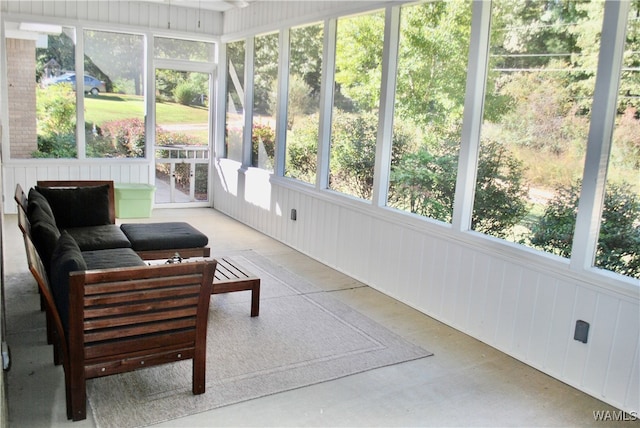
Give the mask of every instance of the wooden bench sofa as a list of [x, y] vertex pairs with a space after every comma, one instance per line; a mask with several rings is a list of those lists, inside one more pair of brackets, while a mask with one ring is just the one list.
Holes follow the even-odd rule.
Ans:
[[[206, 333], [209, 303], [217, 262], [210, 259], [188, 263], [149, 265], [129, 246], [115, 245], [125, 237], [114, 223], [113, 182], [40, 182], [41, 187], [82, 188], [94, 202], [78, 212], [73, 212], [74, 199], [61, 207], [46, 207], [44, 197], [36, 191], [29, 191], [29, 198], [17, 185], [15, 197], [19, 207], [19, 226], [23, 234], [29, 268], [37, 282], [43, 307], [47, 315], [47, 336], [54, 349], [54, 363], [64, 366], [68, 418], [75, 420], [86, 419], [86, 379], [114, 374], [186, 359], [193, 360], [193, 394], [203, 393], [205, 388]], [[82, 215], [98, 218], [88, 222]], [[45, 218], [53, 215], [55, 222]], [[71, 213], [59, 212], [71, 208]]]
[[[61, 255], [60, 271], [54, 274], [57, 283], [52, 286], [38, 253], [26, 232], [24, 238], [29, 267], [37, 283], [53, 326], [54, 361], [64, 367], [67, 417], [75, 421], [86, 419], [86, 380], [187, 359], [192, 359], [192, 393], [197, 394], [205, 393], [206, 335], [209, 304], [216, 261], [212, 260], [177, 264], [93, 270], [82, 270], [81, 262], [70, 255]], [[65, 292], [68, 306], [64, 309]]]

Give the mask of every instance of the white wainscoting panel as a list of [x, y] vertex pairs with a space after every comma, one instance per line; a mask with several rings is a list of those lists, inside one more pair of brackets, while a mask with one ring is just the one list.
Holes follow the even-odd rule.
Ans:
[[31, 187], [35, 186], [38, 180], [112, 180], [117, 183], [143, 183], [148, 184], [153, 182], [155, 171], [150, 167], [148, 162], [102, 162], [92, 161], [87, 163], [66, 161], [56, 162], [11, 162], [3, 164], [3, 194], [5, 195], [4, 208], [4, 213], [17, 213], [17, 206], [13, 198], [16, 186], [18, 183], [26, 193]]
[[[551, 270], [549, 263], [515, 257], [508, 251], [498, 251], [473, 239], [468, 240], [447, 229], [434, 233], [432, 227], [419, 228], [413, 223], [403, 221], [403, 215], [380, 215], [380, 209], [329, 196], [324, 192], [271, 179], [263, 173], [241, 171], [235, 161], [219, 160], [213, 186], [214, 208], [346, 274], [593, 396], [628, 412], [638, 412], [640, 408], [640, 292], [619, 292], [608, 286], [606, 280], [573, 274], [561, 259]], [[573, 340], [576, 320], [584, 320], [590, 324], [588, 344]], [[290, 220], [291, 208], [297, 209], [297, 221]], [[244, 191], [242, 187], [254, 189], [250, 192]]]

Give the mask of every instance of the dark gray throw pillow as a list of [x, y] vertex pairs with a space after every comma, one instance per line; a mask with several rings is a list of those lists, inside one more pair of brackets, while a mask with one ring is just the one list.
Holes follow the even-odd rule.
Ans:
[[27, 216], [32, 225], [40, 221], [45, 221], [56, 226], [55, 218], [49, 203], [43, 195], [34, 188], [31, 188], [28, 195]]
[[109, 211], [109, 185], [103, 185], [101, 186], [75, 187], [73, 188], [50, 188], [37, 186], [36, 190], [42, 194], [47, 200], [54, 214], [56, 223], [59, 229], [63, 229], [71, 227], [84, 227], [110, 224]]
[[51, 257], [51, 280], [50, 282], [55, 303], [59, 313], [64, 329], [68, 334], [69, 320], [69, 272], [82, 271], [87, 269], [85, 261], [79, 248], [73, 237], [63, 230]]
[[50, 276], [50, 271], [52, 255], [55, 249], [60, 236], [60, 232], [55, 225], [44, 221], [39, 221], [31, 225], [31, 237], [45, 268], [48, 275]]

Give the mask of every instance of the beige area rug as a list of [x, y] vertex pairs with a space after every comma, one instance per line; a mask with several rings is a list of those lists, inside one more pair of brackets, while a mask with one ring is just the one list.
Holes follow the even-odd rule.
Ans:
[[207, 341], [207, 385], [205, 394], [194, 396], [191, 392], [191, 361], [186, 361], [88, 381], [87, 390], [90, 405], [98, 427], [132, 427], [149, 425], [280, 392], [298, 388], [381, 367], [425, 357], [431, 353], [406, 341], [298, 276], [250, 250], [231, 257], [261, 278], [261, 304], [259, 317], [250, 318], [250, 292], [241, 292], [212, 296]]

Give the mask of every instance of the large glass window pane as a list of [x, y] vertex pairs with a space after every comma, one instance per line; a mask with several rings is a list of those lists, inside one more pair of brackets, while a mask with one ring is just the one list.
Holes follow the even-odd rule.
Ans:
[[384, 10], [371, 14], [341, 18], [337, 23], [336, 59], [334, 104], [333, 108], [329, 184], [331, 189], [363, 199], [371, 200], [373, 183], [381, 80], [381, 70], [385, 19]]
[[186, 40], [170, 38], [156, 37], [154, 40], [154, 54], [155, 58], [203, 62], [213, 62], [215, 58], [215, 45], [212, 43], [197, 41]]
[[636, 2], [631, 2], [628, 20], [626, 41], [618, 100], [618, 112], [614, 130], [607, 175], [607, 183], [597, 250], [595, 261], [596, 266], [636, 278], [640, 278], [640, 114], [638, 110], [640, 106], [640, 5]]
[[227, 44], [227, 85], [225, 93], [226, 99], [225, 142], [225, 151], [224, 156], [235, 161], [242, 162], [242, 145], [244, 129], [244, 117], [245, 105], [244, 85], [245, 41], [238, 41]]
[[144, 36], [134, 34], [85, 30], [84, 35], [85, 92], [91, 94], [85, 98], [85, 115], [86, 149], [87, 157], [122, 157], [135, 158], [144, 157], [146, 140], [145, 135], [144, 66], [145, 62]]
[[471, 19], [471, 3], [467, 1], [451, 1], [447, 2], [432, 2], [402, 7], [401, 12], [401, 23], [394, 120], [391, 172], [388, 196], [388, 206], [447, 222], [451, 221], [452, 215], [464, 104]]
[[323, 25], [320, 23], [303, 27], [291, 28], [290, 33], [290, 58], [288, 94], [285, 175], [308, 183], [314, 183], [316, 178], [318, 137], [319, 126], [318, 119], [321, 80], [322, 76], [323, 40], [324, 34]]
[[492, 3], [489, 72], [486, 91], [472, 225], [474, 230], [566, 257], [570, 256], [576, 209], [569, 201], [578, 196], [583, 169], [600, 40], [604, 2], [561, 1], [547, 2], [539, 1], [497, 0]]
[[255, 37], [254, 76], [253, 117], [252, 132], [252, 166], [272, 171], [274, 170], [275, 142], [276, 129], [275, 120], [276, 112], [278, 65], [278, 32], [277, 33]]
[[5, 26], [6, 32], [7, 92], [9, 119], [7, 128], [9, 134], [11, 158], [73, 158], [77, 157], [76, 134], [76, 106], [75, 85], [71, 78], [75, 76], [75, 29], [53, 25], [6, 22]]

